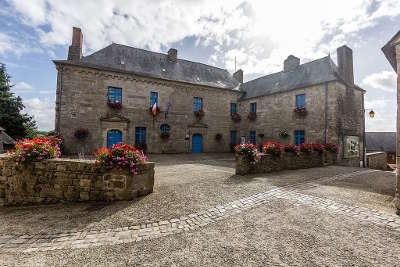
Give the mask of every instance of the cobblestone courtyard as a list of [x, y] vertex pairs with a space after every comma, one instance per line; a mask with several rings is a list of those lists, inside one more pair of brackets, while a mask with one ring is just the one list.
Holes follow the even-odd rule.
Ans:
[[126, 265], [211, 265], [215, 266], [234, 265], [369, 265], [395, 266], [400, 261], [400, 217], [394, 215], [390, 203], [394, 193], [395, 177], [393, 173], [357, 168], [335, 166], [241, 177], [234, 175], [234, 160], [230, 154], [206, 154], [198, 155], [151, 156], [157, 162], [154, 193], [133, 202], [60, 204], [0, 209], [0, 265], [80, 265], [84, 262], [91, 266]]

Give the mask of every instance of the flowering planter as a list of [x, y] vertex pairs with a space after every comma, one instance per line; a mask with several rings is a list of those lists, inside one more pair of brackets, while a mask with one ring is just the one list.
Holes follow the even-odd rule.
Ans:
[[237, 113], [235, 113], [231, 115], [231, 117], [233, 121], [238, 123], [239, 122], [241, 121], [241, 116]]
[[52, 203], [60, 201], [70, 201], [74, 202], [87, 201], [101, 201], [132, 200], [139, 196], [143, 196], [152, 192], [154, 184], [154, 163], [148, 162], [137, 166], [137, 172], [134, 176], [126, 169], [120, 170], [116, 169], [104, 170], [97, 165], [94, 160], [57, 159], [53, 159], [35, 162], [25, 165], [18, 163], [6, 156], [1, 156], [0, 161], [0, 205], [21, 205], [37, 203]]
[[251, 121], [255, 121], [257, 117], [257, 114], [254, 112], [250, 112], [248, 115], [248, 119]]

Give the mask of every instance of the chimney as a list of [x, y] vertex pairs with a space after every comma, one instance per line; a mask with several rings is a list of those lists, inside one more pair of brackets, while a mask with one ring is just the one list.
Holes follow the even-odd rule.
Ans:
[[353, 57], [352, 50], [348, 47], [345, 45], [343, 46], [338, 48], [337, 51], [337, 57], [338, 69], [340, 77], [349, 85], [354, 85], [353, 63]]
[[284, 62], [284, 71], [289, 71], [294, 69], [298, 66], [300, 65], [300, 59], [292, 55], [291, 55], [287, 57], [287, 58]]
[[171, 48], [168, 51], [168, 60], [172, 62], [176, 62], [177, 60], [177, 49]]
[[83, 35], [80, 28], [74, 27], [73, 26], [72, 43], [69, 47], [68, 56], [68, 60], [76, 61], [80, 61], [82, 57], [82, 51]]
[[240, 69], [236, 71], [233, 75], [233, 76], [239, 83], [243, 83], [243, 70]]

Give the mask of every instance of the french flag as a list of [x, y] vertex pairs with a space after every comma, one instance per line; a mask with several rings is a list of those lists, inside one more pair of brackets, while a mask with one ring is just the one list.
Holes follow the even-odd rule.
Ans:
[[155, 101], [152, 108], [152, 114], [154, 118], [157, 114], [157, 104]]

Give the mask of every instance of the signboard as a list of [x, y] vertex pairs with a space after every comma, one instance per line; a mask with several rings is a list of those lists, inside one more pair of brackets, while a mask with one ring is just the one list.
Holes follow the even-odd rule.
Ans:
[[350, 158], [359, 157], [360, 155], [360, 138], [357, 136], [345, 136], [344, 139], [344, 158]]
[[246, 143], [246, 137], [244, 136], [241, 137], [241, 142], [239, 143], [244, 144]]

